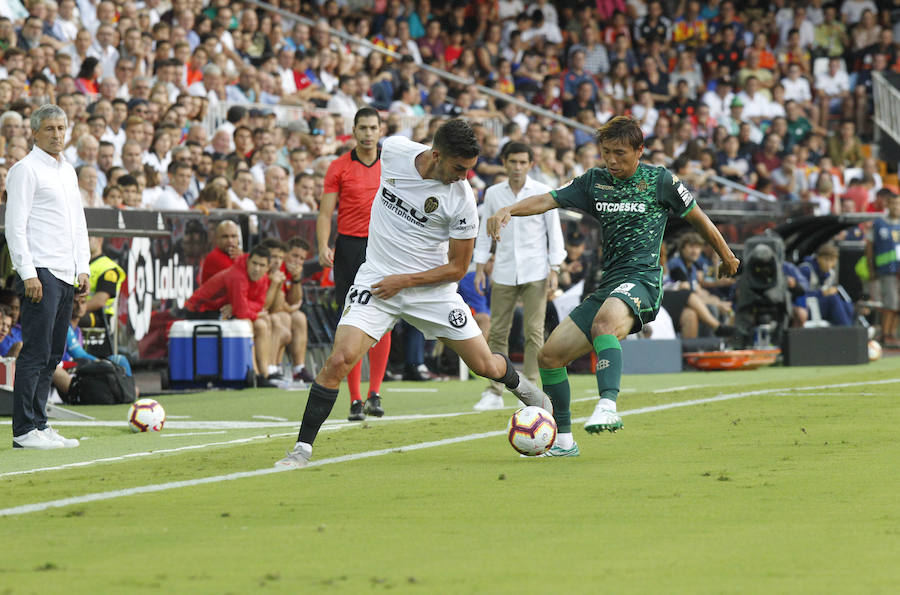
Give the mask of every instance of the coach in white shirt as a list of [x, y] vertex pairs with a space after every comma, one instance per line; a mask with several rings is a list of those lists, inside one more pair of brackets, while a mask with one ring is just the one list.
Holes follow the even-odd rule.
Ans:
[[[491, 321], [488, 342], [492, 352], [507, 353], [509, 334], [517, 301], [523, 301], [525, 346], [524, 361], [524, 375], [535, 382], [539, 371], [537, 357], [544, 341], [544, 323], [548, 291], [556, 290], [559, 267], [565, 259], [566, 252], [558, 214], [555, 209], [543, 214], [513, 219], [502, 231], [503, 241], [497, 242], [493, 269], [490, 307]], [[502, 207], [509, 206], [525, 198], [549, 192], [550, 187], [527, 176], [534, 163], [534, 153], [527, 144], [512, 141], [504, 149], [503, 164], [509, 180], [490, 186], [485, 193], [483, 222]], [[476, 265], [475, 288], [480, 293], [484, 292], [486, 276], [485, 267], [491, 255], [491, 241], [483, 223], [477, 236], [473, 256]], [[498, 409], [503, 407], [502, 384], [492, 381], [483, 393], [481, 399], [475, 406], [476, 410]]]
[[29, 154], [10, 169], [7, 178], [6, 237], [13, 266], [17, 273], [16, 287], [21, 299], [22, 350], [17, 360], [14, 387], [13, 422], [13, 448], [48, 449], [79, 446], [77, 440], [64, 438], [47, 424], [46, 407], [52, 374], [62, 357], [73, 304], [76, 275], [79, 293], [88, 289], [90, 252], [85, 218], [75, 170], [61, 155], [68, 124], [65, 112], [58, 106], [45, 104], [33, 112], [30, 118], [35, 146]]

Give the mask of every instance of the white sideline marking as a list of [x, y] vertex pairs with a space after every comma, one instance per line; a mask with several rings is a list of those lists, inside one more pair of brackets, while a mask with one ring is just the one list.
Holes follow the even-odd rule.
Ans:
[[289, 421], [287, 418], [275, 416], [261, 415], [253, 415], [251, 419], [257, 419], [271, 421], [284, 422]]
[[[299, 427], [300, 419], [293, 421], [273, 421], [269, 422], [257, 421], [167, 421], [166, 429], [198, 430], [259, 429], [274, 428]], [[380, 418], [367, 418], [366, 423], [377, 423], [385, 421], [424, 420], [426, 419], [453, 417], [463, 415], [470, 415], [480, 413], [475, 411], [468, 412], [433, 414], [419, 414], [388, 416]], [[54, 427], [73, 426], [102, 427], [127, 427], [127, 421], [54, 421]], [[360, 422], [339, 421], [327, 421], [325, 425], [354, 426]], [[0, 425], [11, 425], [11, 420], [0, 420]]]
[[[118, 456], [63, 464], [56, 466], [0, 473], [0, 478], [19, 475], [31, 474], [46, 471], [51, 471], [90, 466], [99, 463], [114, 462], [154, 455], [201, 449], [216, 446], [226, 446], [240, 444], [272, 437], [291, 436], [296, 435], [296, 432], [262, 435], [226, 441], [164, 449], [160, 449], [130, 453]], [[323, 427], [321, 431], [337, 428]]]
[[[227, 441], [201, 444], [168, 449], [160, 449], [111, 457], [71, 463], [55, 466], [0, 473], [0, 478], [11, 476], [89, 466], [94, 464], [121, 461], [130, 458], [147, 456], [157, 454], [199, 449], [216, 446], [228, 446], [271, 437], [294, 436], [299, 428], [299, 421], [281, 423], [274, 425], [279, 428], [290, 427], [294, 431], [287, 433], [269, 434]], [[447, 418], [465, 415], [473, 415], [480, 412], [472, 412], [403, 416], [388, 416], [366, 420], [372, 422], [418, 420], [436, 418]], [[361, 422], [336, 421], [326, 421], [320, 431], [326, 431], [357, 427], [362, 427]], [[223, 431], [184, 433], [161, 433], [160, 437], [173, 437], [193, 435], [227, 433]], [[77, 425], [126, 425], [119, 422], [103, 422], [91, 424], [78, 422], [73, 422]], [[261, 427], [272, 427], [274, 424], [265, 424]], [[167, 428], [172, 429], [172, 424], [167, 424]], [[195, 422], [199, 424], [217, 422]]]
[[654, 394], [666, 393], [671, 392], [676, 392], [686, 390], [702, 388], [708, 388], [714, 385], [688, 385], [684, 386], [681, 386], [659, 389], [651, 391]]
[[162, 433], [159, 438], [167, 438], [187, 436], [206, 435], [219, 434], [223, 434], [227, 433], [226, 430], [218, 430], [220, 431], [197, 432], [168, 433]]
[[[19, 515], [72, 505], [118, 498], [137, 494], [157, 492], [180, 488], [261, 476], [291, 470], [286, 468], [267, 467], [255, 470], [202, 478], [142, 486], [83, 495], [79, 496], [0, 509], [0, 517]], [[506, 430], [498, 430], [392, 448], [350, 454], [311, 462], [309, 467], [352, 461], [394, 453], [411, 451], [503, 435]], [[783, 393], [785, 388], [776, 388], [719, 395], [714, 397], [658, 405], [620, 412], [623, 416], [647, 413], [761, 395]], [[806, 387], [798, 387], [798, 390], [819, 390], [857, 386], [899, 383], [900, 379], [886, 379], [875, 381], [868, 381]], [[578, 424], [588, 418], [580, 418], [572, 421]]]

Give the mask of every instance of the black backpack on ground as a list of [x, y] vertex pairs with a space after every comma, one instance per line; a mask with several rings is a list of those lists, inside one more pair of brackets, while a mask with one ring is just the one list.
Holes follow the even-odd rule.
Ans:
[[134, 378], [127, 375], [124, 368], [108, 360], [100, 359], [81, 364], [77, 367], [68, 392], [63, 398], [66, 403], [75, 405], [80, 404], [91, 405], [133, 403], [136, 397], [135, 391]]

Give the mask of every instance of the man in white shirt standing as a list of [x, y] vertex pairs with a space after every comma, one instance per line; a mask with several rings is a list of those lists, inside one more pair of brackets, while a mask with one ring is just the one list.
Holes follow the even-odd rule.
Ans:
[[8, 197], [5, 233], [13, 266], [17, 273], [16, 287], [22, 303], [21, 316], [23, 346], [17, 361], [17, 372], [14, 384], [13, 427], [13, 448], [49, 449], [79, 446], [78, 440], [64, 438], [47, 424], [46, 406], [52, 374], [62, 357], [74, 298], [76, 275], [78, 292], [84, 293], [88, 289], [90, 252], [85, 218], [75, 170], [61, 155], [68, 126], [65, 112], [56, 105], [45, 104], [33, 112], [30, 119], [35, 145], [30, 154], [13, 166], [7, 176]]
[[307, 467], [317, 433], [334, 407], [341, 381], [369, 349], [401, 318], [456, 351], [474, 373], [500, 381], [526, 404], [552, 409], [551, 401], [538, 387], [517, 372], [505, 355], [491, 352], [469, 309], [456, 290], [457, 283], [467, 272], [478, 229], [478, 216], [473, 192], [465, 177], [475, 165], [480, 149], [471, 126], [462, 119], [451, 119], [438, 127], [432, 148], [399, 136], [388, 137], [382, 145], [380, 184], [372, 205], [366, 255], [349, 290], [335, 335], [332, 351], [311, 387], [296, 444], [286, 457], [275, 463], [277, 467], [298, 468]]
[[[558, 269], [567, 256], [558, 214], [555, 209], [540, 215], [518, 218], [502, 231], [503, 241], [497, 243], [490, 300], [491, 322], [488, 344], [492, 352], [508, 353], [508, 339], [515, 309], [520, 298], [523, 302], [525, 347], [524, 358], [524, 375], [530, 380], [537, 382], [539, 372], [537, 355], [544, 342], [544, 324], [548, 291], [556, 290]], [[527, 175], [534, 163], [534, 153], [530, 146], [519, 142], [511, 142], [504, 150], [503, 165], [509, 179], [488, 188], [485, 193], [483, 221], [501, 208], [515, 204], [522, 198], [548, 192], [550, 187], [534, 180]], [[486, 278], [485, 267], [491, 255], [491, 241], [483, 224], [475, 242], [474, 260], [476, 264], [475, 289], [480, 293], [484, 292]], [[492, 380], [474, 410], [500, 409], [504, 407], [501, 384]]]

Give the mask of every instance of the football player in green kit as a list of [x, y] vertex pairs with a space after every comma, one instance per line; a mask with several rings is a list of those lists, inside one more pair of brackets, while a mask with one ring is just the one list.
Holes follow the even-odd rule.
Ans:
[[596, 218], [601, 225], [603, 242], [603, 274], [600, 286], [577, 307], [552, 333], [539, 353], [538, 360], [544, 392], [551, 398], [559, 431], [556, 443], [544, 456], [577, 456], [580, 452], [571, 434], [570, 389], [565, 365], [593, 349], [598, 357], [597, 378], [600, 400], [584, 428], [590, 433], [619, 430], [623, 425], [616, 409], [622, 370], [621, 340], [655, 318], [662, 298], [662, 267], [659, 261], [661, 244], [669, 211], [684, 218], [709, 242], [721, 258], [719, 275], [735, 275], [739, 262], [720, 233], [696, 203], [691, 193], [680, 180], [665, 168], [639, 163], [643, 150], [643, 135], [636, 120], [618, 115], [597, 130], [596, 136], [606, 167], [591, 169], [557, 190], [524, 199], [498, 211], [486, 221], [488, 235], [499, 241], [500, 229], [513, 217], [539, 214], [558, 207], [577, 208]]

